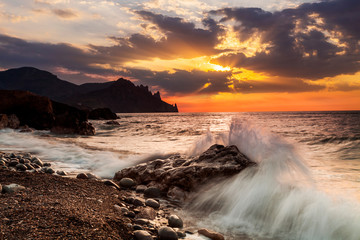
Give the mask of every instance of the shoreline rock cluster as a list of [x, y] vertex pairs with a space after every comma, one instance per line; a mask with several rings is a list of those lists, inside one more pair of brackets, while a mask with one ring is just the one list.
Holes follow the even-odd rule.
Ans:
[[[0, 162], [1, 166], [0, 185], [0, 209], [2, 200], [9, 198], [15, 198], [20, 205], [16, 207], [17, 211], [26, 211], [33, 206], [28, 206], [26, 202], [41, 197], [46, 199], [52, 196], [60, 202], [59, 211], [63, 211], [68, 205], [69, 198], [74, 197], [72, 208], [78, 209], [86, 208], [78, 213], [86, 218], [92, 218], [87, 205], [83, 205], [87, 200], [96, 201], [101, 206], [105, 204], [104, 197], [108, 198], [106, 210], [101, 210], [97, 218], [101, 219], [114, 218], [109, 222], [116, 221], [118, 225], [114, 230], [111, 224], [105, 229], [101, 236], [108, 234], [118, 234], [110, 231], [117, 231], [116, 229], [121, 229], [120, 233], [127, 237], [121, 239], [148, 240], [170, 240], [185, 239], [191, 235], [204, 236], [213, 240], [223, 240], [224, 236], [219, 233], [206, 229], [194, 229], [194, 226], [186, 226], [180, 216], [176, 214], [181, 208], [178, 195], [171, 196], [163, 190], [171, 189], [171, 185], [162, 189], [159, 183], [153, 181], [146, 185], [138, 178], [123, 177], [119, 179], [119, 174], [112, 180], [101, 179], [90, 173], [80, 173], [74, 178], [62, 178], [61, 175], [67, 175], [59, 171], [55, 172], [49, 163], [45, 163], [38, 158], [28, 153], [0, 153]], [[199, 175], [206, 180], [215, 177], [232, 175], [234, 171], [229, 172], [230, 166], [240, 165], [235, 171], [240, 171], [245, 167], [255, 165], [233, 146], [226, 147], [219, 145], [214, 145], [197, 158], [191, 159], [189, 165], [183, 165], [183, 159], [176, 157], [170, 158], [173, 163], [172, 168], [194, 174], [186, 168], [190, 167], [202, 174], [207, 172], [205, 165], [212, 166], [217, 166], [217, 170], [211, 169], [217, 174], [213, 175]], [[5, 208], [0, 213], [0, 236], [10, 236], [3, 232], [3, 224], [9, 224], [15, 216], [12, 207]], [[175, 185], [180, 190], [187, 193], [195, 189], [195, 185], [204, 183], [196, 178], [190, 178], [184, 175], [184, 179], [182, 183], [187, 182], [193, 185]], [[35, 229], [39, 227], [36, 222], [29, 222], [30, 227]], [[144, 164], [151, 167], [160, 160], [155, 160]], [[64, 216], [61, 214], [50, 220], [56, 222]], [[5, 178], [1, 175], [13, 175], [17, 178]], [[138, 172], [146, 175], [152, 176], [151, 172]], [[41, 239], [53, 239], [51, 238], [43, 238], [30, 231], [35, 236]], [[171, 184], [175, 183], [170, 177], [166, 179]], [[73, 235], [79, 230], [74, 229], [70, 229]], [[48, 210], [45, 203], [39, 207]], [[93, 229], [95, 225], [90, 224], [87, 228]], [[98, 236], [92, 239], [108, 239]], [[56, 231], [49, 226], [48, 232]], [[49, 196], [44, 195], [40, 191], [46, 191]], [[170, 171], [169, 166], [165, 162], [164, 166]], [[106, 215], [102, 215], [101, 211], [107, 211]], [[70, 224], [75, 224], [70, 216]], [[225, 172], [219, 175], [220, 170]], [[21, 177], [27, 179], [20, 181]], [[31, 216], [37, 219], [38, 216]], [[81, 190], [77, 189], [81, 185]]]
[[167, 159], [158, 159], [145, 163], [123, 169], [115, 174], [114, 179], [118, 181], [123, 178], [131, 178], [141, 185], [157, 187], [162, 193], [165, 196], [173, 199], [182, 201], [186, 199], [190, 192], [207, 182], [212, 181], [216, 178], [226, 178], [238, 173], [248, 167], [256, 165], [256, 163], [252, 161], [240, 152], [236, 146], [226, 146], [215, 144], [198, 157], [187, 159], [179, 155], [175, 155]]

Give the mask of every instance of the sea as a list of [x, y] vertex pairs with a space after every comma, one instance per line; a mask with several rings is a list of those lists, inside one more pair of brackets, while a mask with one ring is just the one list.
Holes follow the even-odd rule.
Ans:
[[118, 125], [109, 125], [103, 120], [91, 121], [96, 129], [96, 136], [55, 135], [47, 131], [36, 131], [28, 133], [7, 129], [0, 130], [0, 151], [29, 152], [52, 164], [57, 169], [61, 169], [70, 173], [91, 172], [103, 178], [112, 178], [115, 172], [138, 163], [159, 158], [166, 158], [177, 152], [187, 157], [196, 157], [213, 144], [235, 145], [246, 155], [259, 165], [254, 168], [249, 168], [226, 180], [210, 182], [193, 195], [182, 212], [187, 221], [197, 227], [206, 227], [222, 233], [229, 239], [323, 239], [360, 239], [360, 111], [338, 111], [334, 112], [252, 112], [229, 113], [119, 113]]

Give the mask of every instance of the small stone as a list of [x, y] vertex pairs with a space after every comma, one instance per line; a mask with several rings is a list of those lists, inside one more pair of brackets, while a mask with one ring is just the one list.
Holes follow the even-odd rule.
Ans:
[[35, 163], [30, 164], [35, 168], [37, 169], [42, 167], [41, 166]]
[[99, 177], [92, 173], [86, 173], [86, 174], [89, 180], [90, 179], [99, 179]]
[[144, 196], [147, 197], [152, 198], [156, 198], [161, 197], [161, 192], [159, 188], [155, 187], [151, 187], [147, 188], [144, 192]]
[[52, 174], [56, 172], [50, 167], [45, 167], [44, 170], [44, 172], [48, 174]]
[[120, 190], [120, 189], [119, 185], [114, 182], [111, 180], [107, 180], [103, 182], [105, 183], [103, 184], [110, 186], [112, 186], [119, 190]]
[[181, 231], [178, 231], [176, 232], [179, 238], [185, 238], [186, 237], [186, 233]]
[[136, 216], [134, 212], [133, 211], [129, 211], [124, 214], [124, 215], [128, 217], [133, 218]]
[[140, 211], [137, 216], [139, 218], [143, 218], [147, 219], [152, 220], [156, 218], [156, 212], [153, 208], [149, 207], [142, 207]]
[[5, 161], [1, 160], [0, 161], [0, 166], [5, 166], [6, 165]]
[[28, 159], [22, 158], [19, 160], [20, 163], [25, 164], [26, 163], [30, 163], [30, 161]]
[[135, 231], [134, 232], [134, 236], [136, 240], [153, 240], [153, 239], [149, 232], [148, 232], [144, 230], [137, 230]]
[[155, 209], [158, 209], [160, 206], [159, 202], [151, 198], [150, 198], [146, 200], [145, 203], [146, 205]]
[[138, 218], [139, 219], [135, 219], [134, 223], [137, 224], [142, 225], [146, 225], [150, 222], [149, 221], [148, 219]]
[[44, 164], [43, 163], [39, 158], [35, 157], [31, 159], [31, 162], [34, 164], [36, 164], [40, 166], [41, 167], [43, 167]]
[[34, 170], [35, 169], [30, 163], [26, 163], [25, 165], [28, 171], [29, 170]]
[[16, 165], [16, 169], [19, 171], [26, 171], [27, 169], [27, 167], [23, 164], [20, 163]]
[[144, 206], [144, 199], [143, 199], [139, 197], [135, 197], [137, 198], [134, 198], [133, 203], [133, 205], [138, 206]]
[[170, 227], [178, 228], [182, 228], [183, 226], [183, 222], [181, 218], [176, 215], [170, 215], [168, 219], [168, 223]]
[[66, 176], [67, 174], [67, 172], [62, 170], [60, 170], [56, 171], [57, 174], [61, 176]]
[[12, 193], [25, 190], [26, 188], [23, 186], [16, 184], [8, 184], [10, 185], [5, 185], [2, 187], [5, 194], [6, 193]]
[[225, 240], [224, 236], [219, 233], [211, 231], [207, 229], [203, 228], [204, 229], [200, 229], [199, 228], [198, 233], [205, 236], [206, 237], [210, 238], [212, 240]]
[[14, 167], [18, 165], [19, 163], [20, 162], [16, 159], [17, 160], [11, 160], [9, 164], [10, 167]]
[[76, 177], [78, 179], [88, 179], [88, 178], [87, 174], [83, 173], [79, 173]]
[[172, 228], [168, 227], [162, 227], [158, 230], [159, 240], [178, 240], [178, 236], [177, 234]]
[[126, 188], [130, 188], [136, 185], [136, 183], [130, 178], [122, 178], [119, 183], [120, 186]]
[[147, 186], [143, 185], [138, 185], [136, 188], [136, 192], [138, 193], [142, 193], [146, 190]]
[[133, 229], [136, 230], [144, 230], [143, 227], [142, 227], [139, 225], [133, 225]]
[[44, 162], [43, 167], [50, 167], [51, 165], [51, 163], [47, 163], [49, 162], [45, 163]]

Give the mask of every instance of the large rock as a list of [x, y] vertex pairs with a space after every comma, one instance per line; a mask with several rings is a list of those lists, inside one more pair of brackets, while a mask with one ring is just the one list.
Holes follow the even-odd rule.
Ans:
[[185, 197], [187, 192], [191, 191], [202, 184], [207, 182], [212, 179], [219, 177], [226, 177], [234, 175], [247, 167], [255, 165], [256, 164], [240, 152], [236, 146], [229, 146], [225, 147], [217, 144], [212, 146], [206, 151], [198, 157], [187, 159], [185, 159], [178, 155], [173, 156], [165, 160], [161, 159], [154, 160], [147, 163], [143, 163], [132, 167], [126, 168], [116, 173], [114, 177], [115, 180], [119, 180], [126, 177], [134, 179], [137, 183], [146, 185], [149, 184], [158, 186], [162, 191], [173, 197]]
[[138, 230], [134, 231], [134, 236], [136, 240], [153, 240], [152, 236], [147, 231], [143, 230]]
[[118, 116], [114, 113], [108, 108], [96, 108], [98, 109], [91, 110], [88, 115], [89, 120], [90, 119], [97, 120], [109, 120], [118, 119]]
[[26, 189], [25, 187], [17, 184], [12, 183], [14, 184], [4, 185], [2, 188], [3, 192], [6, 193], [12, 193], [22, 191]]
[[166, 226], [162, 227], [158, 230], [159, 239], [162, 240], [178, 240], [178, 236], [176, 232], [174, 231], [175, 230], [169, 227], [164, 227]]
[[[65, 104], [55, 102], [46, 97], [36, 95], [27, 91], [13, 90], [0, 90], [0, 113], [9, 115], [7, 123], [8, 127], [17, 128], [21, 125], [25, 125], [40, 130], [52, 130], [54, 133], [69, 134], [95, 135], [95, 130], [91, 124], [87, 122], [87, 113], [74, 107], [69, 106]], [[4, 121], [4, 116], [1, 119], [1, 127]], [[13, 113], [18, 117], [12, 116]]]

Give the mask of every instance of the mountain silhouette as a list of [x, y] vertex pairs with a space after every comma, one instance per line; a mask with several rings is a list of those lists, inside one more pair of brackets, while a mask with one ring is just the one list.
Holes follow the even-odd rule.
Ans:
[[176, 104], [174, 106], [161, 100], [159, 92], [152, 94], [148, 87], [143, 85], [135, 86], [131, 81], [121, 78], [116, 81], [101, 83], [89, 83], [78, 85], [62, 80], [52, 73], [31, 67], [21, 67], [0, 72], [0, 89], [7, 90], [24, 90], [32, 92], [36, 94], [48, 97], [53, 100], [71, 105], [82, 109], [109, 108], [114, 112], [122, 113], [129, 112], [178, 112]]

